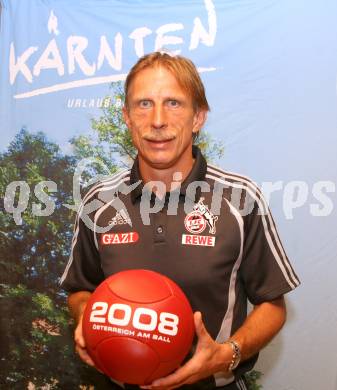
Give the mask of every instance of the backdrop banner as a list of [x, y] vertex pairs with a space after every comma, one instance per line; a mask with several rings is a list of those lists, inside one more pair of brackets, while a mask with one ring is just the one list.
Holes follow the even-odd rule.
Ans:
[[337, 65], [337, 1], [326, 0], [323, 5], [313, 0], [250, 0], [174, 0], [170, 1], [121, 0], [1, 0], [0, 45], [0, 170], [1, 207], [0, 220], [0, 389], [105, 389], [109, 382], [104, 376], [81, 363], [73, 351], [73, 326], [66, 307], [66, 295], [57, 285], [68, 260], [75, 214], [86, 187], [99, 178], [130, 164], [135, 155], [121, 113], [124, 95], [123, 83], [130, 68], [144, 54], [159, 50], [188, 57], [195, 63], [204, 83], [211, 110], [201, 139], [206, 156], [222, 168], [249, 176], [260, 186], [273, 212], [283, 244], [302, 283], [301, 287], [287, 297], [288, 320], [284, 329], [262, 353], [254, 370], [248, 377], [252, 389], [285, 390], [336, 390], [337, 306], [335, 301], [336, 249], [336, 194], [337, 166], [335, 160], [337, 113], [336, 77]]

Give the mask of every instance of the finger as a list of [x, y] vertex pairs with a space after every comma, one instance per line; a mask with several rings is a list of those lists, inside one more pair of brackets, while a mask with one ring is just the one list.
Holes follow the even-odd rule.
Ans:
[[157, 390], [165, 389], [166, 390], [179, 388], [184, 385], [197, 383], [196, 382], [203, 378], [204, 377], [201, 377], [199, 372], [196, 373], [189, 376], [185, 380], [178, 382], [173, 385], [167, 386], [166, 384], [158, 386], [153, 386], [153, 384], [147, 388]]
[[173, 389], [179, 387], [185, 383], [185, 377], [169, 376], [168, 377], [162, 378], [159, 380], [155, 380], [151, 385], [149, 388], [154, 390], [169, 389]]
[[187, 382], [191, 376], [197, 374], [198, 370], [197, 366], [192, 358], [181, 367], [179, 368], [173, 373], [163, 378], [154, 381], [151, 385], [153, 389], [168, 388], [175, 388], [180, 386]]
[[138, 386], [143, 389], [158, 390], [172, 390], [177, 388], [181, 386], [180, 385], [172, 386], [166, 387], [168, 386], [155, 386], [155, 387], [152, 385], [145, 385], [141, 386]]
[[81, 348], [85, 348], [86, 346], [85, 340], [84, 339], [82, 335], [75, 335], [75, 343], [81, 347]]
[[86, 346], [85, 340], [83, 336], [82, 329], [82, 325], [83, 324], [79, 323], [75, 330], [74, 335], [74, 339], [76, 344], [78, 344], [81, 348], [85, 348]]
[[150, 385], [145, 385], [139, 387], [143, 389], [158, 390], [167, 390], [179, 388], [181, 386], [185, 384], [191, 384], [195, 383], [202, 378], [200, 377], [197, 372], [196, 374], [190, 376], [183, 381], [177, 382], [174, 384], [169, 385], [165, 382], [159, 382], [155, 381]]
[[82, 361], [89, 365], [94, 367], [95, 365], [94, 361], [91, 358], [86, 350], [87, 349], [82, 348], [77, 345], [76, 345], [75, 349]]
[[194, 313], [194, 317], [195, 329], [197, 336], [199, 339], [207, 336], [208, 337], [209, 335], [205, 326], [202, 319], [202, 315], [201, 312], [198, 311]]

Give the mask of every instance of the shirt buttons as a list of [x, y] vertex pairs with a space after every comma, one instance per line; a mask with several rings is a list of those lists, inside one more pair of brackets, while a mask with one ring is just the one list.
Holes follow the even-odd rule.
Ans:
[[157, 228], [157, 232], [158, 234], [162, 234], [163, 232], [163, 227], [162, 226], [158, 226]]

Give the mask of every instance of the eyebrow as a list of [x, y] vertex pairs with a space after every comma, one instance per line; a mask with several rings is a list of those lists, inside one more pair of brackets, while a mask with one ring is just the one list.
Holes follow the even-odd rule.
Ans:
[[[168, 97], [164, 97], [163, 101], [165, 102], [171, 100], [175, 100], [179, 102], [183, 102], [187, 100], [187, 97], [179, 96], [166, 96]], [[133, 103], [138, 103], [144, 100], [153, 101], [154, 101], [154, 99], [150, 97], [142, 96], [140, 96], [133, 99], [132, 100]]]

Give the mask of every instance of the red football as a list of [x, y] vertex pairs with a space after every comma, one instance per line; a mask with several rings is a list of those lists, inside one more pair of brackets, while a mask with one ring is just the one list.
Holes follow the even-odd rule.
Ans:
[[154, 379], [168, 375], [179, 366], [191, 348], [194, 334], [194, 324], [192, 308], [182, 290], [171, 280], [156, 272], [145, 270], [129, 270], [112, 275], [99, 285], [88, 301], [83, 318], [83, 332], [88, 352], [98, 368], [111, 378], [121, 382], [140, 385], [151, 383]]

